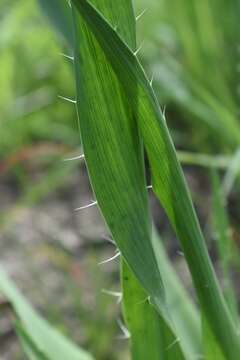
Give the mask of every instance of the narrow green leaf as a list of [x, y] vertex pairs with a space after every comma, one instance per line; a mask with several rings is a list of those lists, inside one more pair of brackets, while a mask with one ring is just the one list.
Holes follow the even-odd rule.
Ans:
[[[228, 359], [235, 360], [240, 352], [240, 344], [238, 335], [231, 318], [217, 281], [190, 197], [165, 121], [160, 111], [155, 95], [149, 82], [135, 55], [102, 15], [86, 0], [72, 0], [79, 13], [91, 28], [106, 56], [119, 79], [136, 116], [147, 152], [151, 168], [154, 191], [160, 200], [182, 245], [193, 279], [199, 301], [214, 334]], [[163, 305], [159, 303], [159, 293], [154, 292], [151, 299], [161, 310]], [[131, 264], [136, 261], [137, 253], [135, 257], [127, 260]], [[151, 295], [152, 287], [148, 287], [142, 282]], [[91, 109], [90, 103], [87, 109]]]
[[199, 166], [209, 168], [213, 168], [224, 169], [228, 167], [231, 161], [231, 156], [221, 155], [212, 155], [200, 153], [196, 153], [183, 151], [177, 151], [177, 155], [180, 162], [184, 165], [188, 165]]
[[[2, 269], [0, 269], [0, 291], [10, 302], [20, 321], [21, 327], [24, 330], [25, 336], [21, 331], [20, 334], [24, 340], [23, 340], [28, 347], [33, 353], [33, 345], [29, 346], [31, 342], [38, 351], [39, 353], [43, 353], [47, 360], [64, 360], [68, 359], [75, 360], [93, 360], [92, 356], [79, 348], [54, 328], [35, 311], [19, 292], [15, 286]], [[26, 335], [29, 340], [26, 340]]]
[[203, 347], [204, 359], [207, 360], [224, 360], [226, 359], [223, 354], [215, 337], [213, 334], [211, 329], [204, 315], [202, 317], [202, 327]]
[[185, 356], [189, 360], [200, 357], [202, 351], [201, 344], [201, 334], [200, 321], [197, 310], [188, 294], [184, 288], [180, 279], [176, 273], [173, 266], [169, 260], [166, 252], [164, 248], [162, 239], [157, 234], [154, 230], [152, 240], [159, 268], [162, 275], [166, 297], [167, 306], [173, 322], [173, 329], [177, 337], [178, 337]]
[[122, 258], [121, 269], [121, 274], [123, 294], [123, 312], [128, 329], [130, 332], [130, 339], [132, 360], [144, 360], [148, 359], [155, 360], [183, 360], [184, 358], [181, 351], [178, 340], [169, 328], [164, 320], [150, 303], [147, 294], [143, 289], [124, 260]]
[[31, 339], [26, 332], [20, 322], [21, 321], [16, 321], [15, 324], [15, 329], [18, 336], [20, 340], [22, 347], [28, 358], [28, 359], [33, 360], [50, 360], [42, 353], [44, 352], [39, 351], [39, 350], [36, 346], [31, 340]]

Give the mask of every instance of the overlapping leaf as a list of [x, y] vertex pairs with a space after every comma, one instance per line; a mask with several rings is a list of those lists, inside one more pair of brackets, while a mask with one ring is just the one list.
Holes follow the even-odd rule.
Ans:
[[[176, 336], [181, 340], [181, 344], [190, 359], [198, 352], [200, 352], [200, 341], [199, 324], [197, 320], [196, 312], [187, 296], [181, 288], [179, 281], [174, 276], [173, 270], [168, 262], [166, 254], [160, 243], [155, 242], [155, 248], [157, 245], [156, 254], [159, 268], [165, 279], [167, 290], [168, 306], [172, 315], [172, 319], [176, 329]], [[133, 28], [135, 20], [132, 15], [132, 24], [127, 23], [123, 26], [121, 25], [126, 22], [126, 17], [122, 17], [120, 26], [116, 27], [120, 30], [124, 27], [125, 30], [129, 29], [132, 38], [131, 43], [135, 42], [133, 38], [134, 33]], [[60, 8], [56, 8], [56, 12], [48, 12], [49, 19], [52, 19], [53, 25], [56, 25], [55, 17], [61, 18], [62, 12], [62, 4], [60, 4]], [[39, 0], [46, 11], [48, 10], [49, 5], [45, 3], [45, 0]], [[67, 39], [67, 30], [65, 25], [60, 30]], [[66, 3], [65, 9], [66, 8], [65, 16], [68, 17], [69, 8]], [[184, 156], [183, 159], [187, 161], [192, 161], [192, 157], [188, 157]], [[133, 15], [131, 7], [127, 6], [129, 11]], [[64, 24], [69, 21], [65, 18]], [[81, 43], [81, 39], [79, 39], [80, 45]], [[111, 92], [109, 96], [113, 96]], [[178, 306], [175, 306], [177, 302]]]
[[174, 330], [175, 336], [179, 339], [179, 343], [183, 349], [186, 359], [191, 359], [198, 358], [201, 354], [202, 349], [201, 346], [201, 337], [200, 322], [197, 310], [187, 292], [181, 282], [172, 265], [164, 248], [162, 239], [157, 235], [156, 231], [153, 231], [152, 241], [158, 264], [163, 280], [166, 296], [166, 300], [169, 312], [171, 316], [174, 326]]
[[[135, 111], [128, 102], [127, 96], [104, 52], [93, 33], [80, 12], [73, 11], [76, 36], [75, 55], [74, 53], [77, 85], [77, 101], [81, 139], [91, 183], [99, 206], [106, 222], [122, 254], [144, 287], [151, 295], [159, 300], [160, 307], [167, 317], [167, 313], [164, 309], [164, 299], [162, 282], [159, 270], [151, 242], [152, 232], [152, 227], [148, 203], [148, 196], [145, 179], [143, 149], [137, 125]], [[114, 1], [99, 0], [94, 2], [131, 47], [135, 48], [135, 20], [131, 0], [122, 1], [116, 5]], [[137, 85], [131, 91], [138, 92]]]
[[[105, 55], [114, 70], [116, 75], [121, 83], [133, 112], [137, 120], [150, 163], [154, 190], [164, 207], [182, 245], [187, 260], [202, 309], [215, 335], [227, 358], [235, 360], [240, 350], [240, 345], [238, 336], [220, 290], [205, 246], [204, 241], [185, 182], [165, 121], [161, 113], [153, 91], [135, 55], [101, 14], [87, 0], [74, 0], [73, 2], [82, 18], [91, 29], [99, 43], [99, 48], [103, 49]], [[142, 282], [152, 296], [152, 301], [161, 309], [158, 294], [151, 291], [153, 283], [147, 284]], [[137, 258], [127, 259], [133, 268]], [[76, 52], [78, 65], [80, 69], [81, 54]], [[89, 110], [92, 104], [88, 103]], [[131, 199], [131, 186], [129, 194]], [[147, 271], [146, 266], [142, 271]], [[81, 86], [80, 80], [77, 86]], [[87, 113], [83, 113], [84, 118]], [[132, 241], [129, 246], [135, 242]]]
[[[94, 192], [103, 215], [122, 254], [141, 283], [152, 298], [158, 299], [158, 305], [162, 315], [171, 327], [175, 320], [170, 318], [163, 296], [161, 273], [161, 267], [157, 261], [152, 242], [152, 227], [148, 207], [144, 169], [143, 152], [136, 119], [137, 107], [129, 103], [125, 92], [112, 67], [91, 30], [82, 16], [74, 11], [76, 37], [75, 60], [77, 83], [77, 100], [81, 138], [87, 165]], [[135, 48], [135, 21], [131, 6], [131, 1], [125, 1], [113, 8], [111, 1], [103, 2], [96, 2], [98, 9], [104, 12], [119, 33], [126, 38], [131, 47]], [[179, 316], [177, 329], [182, 341], [181, 345], [187, 354], [193, 354], [199, 352], [199, 336], [196, 323], [192, 321], [192, 330], [196, 337], [191, 340], [185, 336], [187, 332], [184, 321], [183, 316]], [[134, 94], [138, 91], [137, 86], [132, 90]], [[178, 331], [184, 329], [182, 336]]]

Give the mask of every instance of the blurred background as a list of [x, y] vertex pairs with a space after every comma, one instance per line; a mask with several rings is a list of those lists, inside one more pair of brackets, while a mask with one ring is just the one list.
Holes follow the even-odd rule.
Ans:
[[[35, 0], [1, 0], [0, 5], [0, 247], [0, 262], [27, 297], [51, 323], [76, 342], [92, 352], [100, 360], [128, 359], [127, 343], [122, 334], [120, 308], [117, 295], [120, 290], [118, 271], [118, 260], [98, 265], [115, 254], [115, 249], [109, 240], [109, 234], [96, 207], [92, 207], [79, 211], [73, 209], [90, 204], [93, 198], [84, 162], [80, 160], [68, 161], [63, 160], [81, 154], [75, 104], [65, 101], [58, 95], [74, 99], [75, 89], [72, 64], [62, 53], [70, 54], [66, 41], [53, 28]], [[210, 252], [220, 279], [221, 275], [215, 248], [217, 233], [214, 223], [213, 185], [211, 179], [212, 168], [218, 168], [229, 224], [228, 235], [231, 246], [232, 277], [234, 282], [239, 275], [240, 217], [239, 193], [240, 147], [239, 101], [240, 97], [240, 74], [239, 3], [235, 0], [228, 1], [222, 0], [134, 0], [136, 15], [141, 14], [137, 22], [138, 43], [142, 45], [139, 55], [147, 74], [151, 78], [180, 157], [199, 217], [207, 239]], [[150, 200], [155, 223], [165, 243], [172, 261], [187, 288], [191, 291], [191, 281], [178, 245], [162, 211], [150, 191]], [[13, 360], [24, 359], [7, 315], [0, 316], [0, 359]], [[235, 289], [239, 299], [240, 291], [236, 281]]]

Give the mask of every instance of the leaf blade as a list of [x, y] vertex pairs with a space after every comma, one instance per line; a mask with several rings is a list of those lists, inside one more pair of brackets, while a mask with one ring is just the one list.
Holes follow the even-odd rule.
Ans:
[[[106, 222], [121, 253], [147, 291], [156, 295], [164, 312], [165, 302], [161, 277], [151, 242], [152, 230], [148, 201], [148, 195], [146, 185], [142, 142], [140, 138], [135, 116], [119, 81], [109, 62], [83, 17], [73, 6], [74, 25], [76, 34], [75, 55], [75, 65], [77, 80], [77, 104], [79, 115], [79, 124], [82, 144], [90, 179], [98, 204]], [[124, 0], [116, 6], [115, 2], [109, 1], [95, 1], [96, 6], [107, 15], [113, 26], [117, 26], [117, 30], [124, 36], [131, 47], [135, 48], [135, 20], [131, 0]]]
[[47, 321], [37, 314], [33, 308], [29, 304], [8, 277], [4, 271], [0, 267], [0, 290], [10, 302], [14, 309], [21, 323], [21, 326], [31, 341], [36, 347], [41, 354], [41, 352], [50, 360], [65, 360], [70, 356], [72, 360], [93, 360], [92, 356], [83, 350], [82, 350], [66, 338], [59, 332], [49, 325]]
[[[133, 106], [138, 106], [139, 99], [138, 123], [148, 155], [153, 175], [153, 188], [162, 203], [181, 242], [192, 275], [199, 300], [214, 333], [226, 356], [230, 359], [235, 359], [240, 350], [240, 344], [239, 339], [218, 284], [211, 264], [200, 228], [182, 172], [165, 122], [162, 116], [153, 91], [136, 57], [97, 10], [87, 0], [74, 0], [73, 2], [91, 27], [106, 54], [121, 82]], [[133, 89], [138, 83], [138, 95], [134, 98]], [[153, 301], [157, 304], [159, 299], [153, 296]], [[161, 172], [159, 166], [159, 159], [161, 159]]]

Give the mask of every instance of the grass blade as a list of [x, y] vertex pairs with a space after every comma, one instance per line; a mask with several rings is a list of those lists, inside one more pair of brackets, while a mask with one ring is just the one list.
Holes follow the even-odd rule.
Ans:
[[48, 360], [50, 359], [46, 357], [43, 352], [39, 350], [31, 339], [28, 335], [19, 321], [17, 322], [16, 320], [15, 325], [15, 329], [21, 343], [23, 349], [26, 354], [28, 359], [33, 360]]
[[[176, 325], [179, 335], [182, 339], [183, 347], [188, 354], [194, 354], [198, 352], [196, 349], [199, 349], [200, 338], [200, 334], [198, 330], [198, 323], [196, 315], [192, 305], [189, 301], [187, 295], [180, 291], [179, 286], [179, 281], [176, 279], [172, 281], [172, 278], [170, 275], [172, 271], [170, 264], [166, 267], [165, 264], [167, 262], [166, 255], [162, 247], [160, 252], [159, 246], [157, 251], [160, 256], [161, 251], [160, 261], [158, 255], [158, 263], [160, 271], [165, 271], [166, 279], [170, 279], [167, 282], [167, 286], [172, 282], [173, 282], [170, 287], [173, 291], [168, 291], [169, 295], [169, 305], [171, 308], [171, 312], [175, 315], [176, 312]], [[190, 162], [195, 161], [195, 157], [190, 155], [186, 157], [183, 153], [183, 161]], [[132, 33], [136, 32], [132, 28]], [[134, 44], [134, 39], [130, 40]], [[176, 303], [178, 303], [178, 307], [175, 306]], [[180, 314], [184, 314], [181, 316]], [[177, 311], [174, 310], [177, 309]]]
[[212, 155], [200, 153], [196, 153], [183, 151], [178, 151], [177, 154], [179, 161], [184, 165], [197, 166], [209, 168], [215, 168], [224, 169], [228, 167], [231, 161], [231, 156], [221, 155]]
[[200, 321], [197, 310], [183, 286], [171, 263], [165, 250], [162, 241], [154, 230], [152, 240], [159, 268], [162, 275], [166, 297], [167, 306], [174, 325], [173, 328], [177, 338], [178, 338], [186, 358], [192, 360], [190, 359], [198, 358], [201, 353], [201, 336]]
[[64, 360], [68, 359], [75, 360], [93, 360], [92, 356], [79, 348], [71, 342], [60, 333], [48, 324], [48, 322], [35, 312], [33, 308], [28, 303], [20, 293], [2, 269], [0, 269], [0, 291], [10, 302], [19, 320], [20, 325], [16, 329], [22, 340], [29, 351], [33, 353], [36, 359], [41, 358], [37, 357], [41, 353], [49, 360]]
[[210, 328], [205, 316], [203, 314], [202, 319], [202, 327], [203, 347], [204, 359], [209, 360], [225, 360], [225, 358], [221, 350], [217, 341]]
[[[225, 355], [229, 359], [235, 360], [240, 352], [240, 344], [238, 335], [221, 292], [213, 270], [199, 225], [183, 175], [164, 119], [161, 113], [154, 93], [135, 55], [98, 11], [87, 0], [74, 0], [73, 2], [81, 15], [85, 20], [98, 40], [119, 79], [136, 114], [139, 126], [148, 155], [153, 179], [153, 189], [164, 207], [182, 245], [193, 279], [199, 301], [214, 334]], [[157, 294], [153, 294], [152, 301], [161, 308]]]

